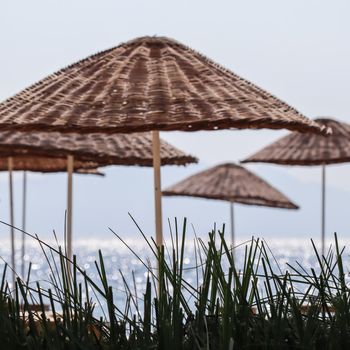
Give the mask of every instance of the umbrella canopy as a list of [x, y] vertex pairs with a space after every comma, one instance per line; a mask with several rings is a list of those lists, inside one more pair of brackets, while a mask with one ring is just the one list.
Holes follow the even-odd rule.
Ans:
[[162, 193], [166, 196], [187, 196], [198, 197], [228, 201], [234, 203], [292, 209], [298, 209], [298, 206], [293, 203], [284, 195], [264, 180], [243, 167], [232, 163], [227, 163], [216, 166], [203, 171], [191, 176], [180, 182], [166, 189]]
[[293, 132], [271, 144], [246, 159], [241, 163], [258, 162], [271, 163], [285, 165], [313, 166], [322, 165], [322, 180], [321, 191], [322, 195], [321, 214], [321, 248], [323, 255], [325, 251], [325, 228], [326, 206], [326, 172], [325, 165], [350, 162], [350, 125], [342, 122], [327, 118], [319, 118], [314, 120], [332, 129], [332, 135], [325, 137], [318, 135], [309, 135]]
[[[67, 169], [67, 162], [65, 158], [40, 157], [36, 156], [14, 155], [16, 154], [12, 153], [13, 166], [12, 171], [28, 171], [45, 173], [60, 172], [65, 172]], [[74, 171], [78, 173], [92, 174], [96, 174], [97, 170], [96, 169], [99, 165], [98, 163], [92, 162], [76, 161], [74, 164]], [[0, 157], [0, 171], [8, 171], [8, 158]]]
[[284, 128], [306, 132], [326, 132], [325, 128], [317, 123], [306, 118], [293, 108], [267, 92], [247, 81], [179, 42], [165, 37], [142, 37], [122, 44], [111, 49], [98, 53], [69, 66], [49, 76], [0, 104], [0, 118], [1, 130], [12, 129], [75, 132], [98, 132], [125, 133], [155, 130], [182, 130], [187, 131], [238, 128], [268, 128], [277, 129]]
[[296, 132], [291, 133], [274, 142], [246, 159], [241, 163], [256, 162], [260, 162], [287, 165], [294, 165], [307, 166], [342, 163], [350, 161], [350, 125], [346, 123], [337, 121], [332, 119], [319, 118], [314, 120], [332, 129], [332, 135], [325, 137], [313, 134], [303, 134]]
[[[76, 133], [40, 132], [5, 131], [0, 133], [0, 153], [9, 155], [27, 153], [31, 155], [36, 155], [60, 157], [64, 158], [69, 154], [73, 155], [75, 160], [84, 161], [92, 161], [104, 166], [107, 165], [127, 165], [152, 166], [152, 133], [114, 134], [93, 133], [84, 135]], [[181, 151], [163, 140], [160, 140], [160, 154], [163, 165], [184, 165], [198, 162], [196, 158]]]

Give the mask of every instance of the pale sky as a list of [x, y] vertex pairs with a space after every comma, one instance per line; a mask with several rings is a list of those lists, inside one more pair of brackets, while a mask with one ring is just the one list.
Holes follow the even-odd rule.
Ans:
[[[121, 42], [145, 35], [163, 35], [171, 37], [190, 46], [284, 100], [309, 117], [328, 116], [350, 123], [349, 103], [350, 61], [350, 1], [295, 0], [291, 1], [270, 0], [240, 1], [90, 1], [86, 0], [34, 1], [14, 1], [0, 0], [0, 100], [7, 98], [30, 84], [67, 65], [96, 52], [117, 45]], [[108, 225], [125, 235], [133, 234], [137, 231], [126, 214], [132, 212], [148, 234], [153, 232], [152, 169], [113, 167], [106, 170], [106, 178], [75, 176], [75, 207], [74, 230], [77, 237], [94, 237], [98, 235], [109, 235]], [[270, 236], [319, 236], [320, 190], [320, 168], [284, 167], [265, 165], [249, 165], [250, 169], [256, 171], [302, 207], [298, 212], [238, 206], [236, 211], [237, 235], [248, 238], [251, 234]], [[167, 167], [163, 172], [163, 185], [169, 185], [203, 168], [226, 161], [238, 161], [288, 132], [260, 130], [252, 131], [201, 132], [191, 133], [171, 132], [160, 135], [183, 150], [199, 157], [201, 161], [199, 165], [186, 168]], [[48, 236], [53, 228], [62, 232], [65, 203], [66, 179], [64, 175], [30, 175], [28, 231]], [[327, 232], [349, 233], [350, 165], [331, 166], [327, 172], [328, 188], [328, 205]], [[220, 224], [228, 219], [227, 203], [195, 199], [177, 198], [164, 198], [164, 217], [187, 216], [201, 234], [211, 229], [214, 220]], [[0, 178], [0, 218], [8, 220], [7, 176], [3, 173]], [[20, 173], [16, 177], [16, 224], [20, 226]]]

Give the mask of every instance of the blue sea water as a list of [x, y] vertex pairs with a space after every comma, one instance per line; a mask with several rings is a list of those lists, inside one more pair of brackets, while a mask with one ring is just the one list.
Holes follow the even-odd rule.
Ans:
[[[78, 265], [84, 270], [91, 279], [99, 285], [99, 273], [95, 264], [96, 260], [100, 265], [98, 251], [101, 250], [108, 280], [113, 289], [114, 299], [121, 309], [125, 308], [126, 296], [130, 290], [134, 294], [135, 298], [134, 302], [141, 301], [149, 274], [148, 267], [156, 273], [156, 261], [150, 247], [141, 239], [126, 240], [128, 247], [116, 238], [106, 240], [90, 239], [78, 240], [74, 242], [74, 251], [77, 257]], [[287, 264], [297, 267], [297, 261], [306, 271], [318, 266], [317, 259], [310, 241], [305, 239], [268, 239], [264, 241], [268, 249], [273, 264], [274, 272], [279, 273], [291, 268]], [[59, 266], [59, 260], [56, 254], [51, 255], [50, 250], [42, 246], [34, 240], [29, 240], [26, 246], [25, 265], [26, 271], [31, 261], [31, 268], [30, 285], [35, 288], [38, 281], [43, 287], [52, 287], [52, 275], [59, 275], [61, 271], [55, 269], [54, 259]], [[188, 241], [185, 246], [184, 263], [186, 281], [195, 289], [199, 287], [201, 280], [201, 275], [195, 267], [201, 263], [201, 257], [195, 249], [194, 241]], [[0, 276], [6, 262], [10, 263], [10, 241], [3, 241], [0, 247]], [[243, 268], [244, 253], [249, 241], [242, 242], [235, 250], [235, 258], [238, 269]], [[343, 254], [346, 274], [349, 274], [350, 268], [349, 249], [350, 241], [341, 240], [340, 244], [346, 248]], [[20, 249], [16, 249], [16, 272], [21, 271], [21, 264]], [[103, 316], [104, 304], [96, 304], [96, 314]], [[171, 254], [171, 242], [167, 242], [166, 255]], [[97, 302], [99, 295], [93, 295], [92, 288], [88, 288], [92, 298]], [[57, 243], [53, 241], [47, 241], [52, 246], [57, 247]], [[6, 275], [11, 285], [11, 274]], [[16, 241], [16, 246], [20, 247], [20, 241]], [[155, 286], [156, 282], [151, 280]], [[131, 247], [134, 253], [130, 252]], [[82, 280], [81, 276], [77, 279]]]

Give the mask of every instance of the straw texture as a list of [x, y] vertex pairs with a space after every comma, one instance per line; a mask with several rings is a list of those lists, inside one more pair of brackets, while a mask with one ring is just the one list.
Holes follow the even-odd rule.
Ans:
[[350, 161], [350, 125], [332, 119], [320, 118], [315, 120], [332, 129], [332, 135], [325, 137], [319, 135], [305, 134], [294, 132], [280, 139], [264, 148], [246, 159], [241, 163], [255, 162], [274, 163], [284, 165], [300, 165], [305, 166], [342, 163]]
[[[101, 165], [129, 165], [152, 166], [152, 133], [121, 134], [106, 134], [98, 133], [86, 134], [50, 132], [18, 132], [5, 131], [0, 133], [0, 154], [4, 153], [8, 156], [12, 153], [29, 153], [33, 155], [37, 154], [45, 156], [51, 156], [64, 157], [68, 154], [74, 155], [76, 159], [87, 161], [93, 161]], [[198, 160], [194, 157], [186, 154], [161, 139], [161, 153], [162, 165], [185, 165], [189, 163], [196, 163]]]
[[0, 118], [1, 130], [13, 129], [73, 132], [96, 132], [125, 133], [156, 130], [181, 130], [188, 131], [235, 128], [268, 128], [277, 129], [284, 128], [306, 132], [327, 132], [322, 126], [306, 118], [287, 104], [193, 50], [171, 39], [163, 37], [143, 37], [125, 43], [113, 48], [93, 55], [49, 76], [0, 104]]
[[[67, 160], [63, 158], [33, 157], [27, 156], [13, 156], [13, 170], [18, 171], [27, 171], [47, 173], [56, 172], [67, 172]], [[95, 174], [98, 164], [94, 162], [88, 162], [74, 161], [74, 171], [82, 173]], [[5, 157], [0, 157], [0, 171], [8, 171], [8, 159]]]
[[232, 163], [226, 163], [206, 170], [189, 177], [182, 181], [164, 190], [162, 195], [169, 196], [188, 196], [222, 200], [237, 203], [252, 205], [291, 209], [298, 209], [298, 207], [285, 196], [265, 181], [243, 167]]
[[79, 174], [94, 175], [102, 177], [105, 177], [105, 173], [102, 172], [97, 168], [93, 169], [79, 169], [75, 170], [75, 173]]

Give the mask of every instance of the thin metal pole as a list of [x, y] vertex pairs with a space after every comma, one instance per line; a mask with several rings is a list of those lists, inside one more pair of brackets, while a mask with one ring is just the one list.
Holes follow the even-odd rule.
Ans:
[[27, 190], [27, 172], [25, 171], [24, 170], [23, 175], [22, 204], [22, 247], [21, 254], [22, 258], [21, 273], [22, 278], [24, 279], [25, 267], [25, 258], [24, 260], [25, 254], [25, 239], [26, 223], [26, 210]]
[[325, 253], [325, 218], [326, 206], [325, 202], [326, 200], [326, 187], [325, 189], [326, 183], [326, 167], [323, 163], [322, 168], [322, 206], [321, 211], [322, 209], [321, 216], [321, 243], [322, 255], [326, 254]]
[[234, 221], [234, 203], [232, 202], [230, 202], [230, 213], [231, 229], [231, 245], [233, 249], [235, 242], [235, 238]]
[[154, 184], [155, 206], [155, 212], [156, 234], [156, 242], [158, 246], [161, 246], [163, 242], [162, 223], [162, 208], [161, 185], [161, 173], [160, 166], [161, 168], [160, 148], [160, 144], [159, 131], [152, 131], [153, 145], [153, 157], [154, 179]]
[[67, 243], [66, 241], [67, 249], [67, 255], [68, 259], [72, 260], [72, 222], [73, 200], [73, 174], [74, 162], [74, 158], [72, 155], [68, 155], [67, 158], [67, 173], [68, 177], [67, 198]]
[[13, 284], [13, 288], [15, 285], [15, 279], [16, 281], [15, 272], [16, 268], [15, 263], [15, 241], [14, 222], [14, 218], [13, 197], [13, 159], [12, 157], [8, 157], [8, 161], [9, 181], [9, 194], [10, 216], [10, 221], [11, 229], [10, 227], [11, 237], [11, 263], [13, 271], [12, 272]]

